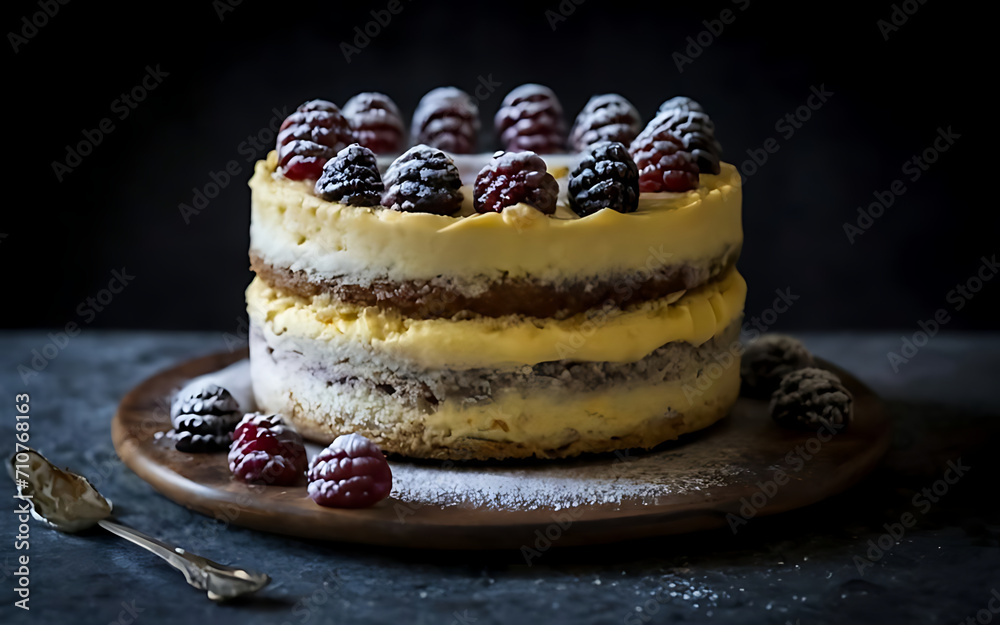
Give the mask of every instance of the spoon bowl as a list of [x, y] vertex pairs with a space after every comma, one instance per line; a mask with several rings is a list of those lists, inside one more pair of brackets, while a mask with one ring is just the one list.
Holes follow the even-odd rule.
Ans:
[[29, 501], [33, 517], [62, 532], [73, 533], [98, 525], [108, 531], [152, 552], [183, 573], [189, 584], [206, 592], [212, 601], [225, 601], [256, 592], [270, 583], [271, 579], [265, 574], [223, 565], [152, 537], [111, 520], [112, 504], [84, 477], [65, 469], [60, 469], [35, 450], [28, 448], [14, 455], [8, 465], [8, 471], [17, 486], [19, 498]]

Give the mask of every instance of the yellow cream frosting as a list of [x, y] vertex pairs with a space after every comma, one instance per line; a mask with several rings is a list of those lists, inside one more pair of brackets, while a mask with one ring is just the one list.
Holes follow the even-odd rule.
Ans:
[[722, 416], [738, 395], [740, 383], [740, 368], [738, 363], [722, 370], [705, 391], [697, 390], [695, 379], [676, 380], [638, 387], [628, 386], [584, 393], [537, 393], [527, 397], [516, 391], [504, 391], [485, 404], [465, 404], [446, 400], [434, 412], [423, 417], [427, 437], [432, 438], [446, 431], [448, 438], [457, 439], [462, 437], [519, 443], [529, 442], [541, 448], [557, 448], [571, 441], [578, 433], [586, 437], [608, 439], [632, 435], [655, 422], [668, 420], [663, 416], [673, 410], [684, 414], [688, 429], [700, 429]]
[[555, 216], [545, 216], [529, 206], [518, 205], [497, 213], [451, 216], [400, 212], [382, 208], [351, 207], [322, 200], [310, 192], [308, 185], [275, 175], [276, 156], [272, 153], [267, 160], [258, 162], [249, 184], [252, 190], [251, 248], [269, 263], [320, 277], [352, 275], [373, 279], [418, 280], [442, 276], [464, 278], [508, 276], [554, 281], [622, 273], [687, 263], [703, 265], [740, 247], [742, 240], [740, 176], [735, 167], [723, 162], [720, 175], [701, 175], [699, 189], [681, 193], [642, 194], [637, 212], [622, 214], [607, 208], [580, 219], [561, 206]]
[[410, 319], [397, 312], [345, 304], [324, 293], [307, 298], [276, 290], [257, 277], [247, 289], [248, 310], [253, 323], [267, 326], [276, 336], [289, 333], [293, 336], [353, 346], [377, 352], [381, 357], [422, 367], [456, 369], [529, 365], [556, 360], [635, 362], [662, 345], [677, 340], [700, 346], [741, 316], [746, 294], [746, 281], [733, 269], [719, 279], [686, 293], [678, 299], [668, 297], [643, 303], [624, 311], [616, 309], [598, 310], [561, 320], [511, 316], [495, 318], [477, 317], [470, 319]]

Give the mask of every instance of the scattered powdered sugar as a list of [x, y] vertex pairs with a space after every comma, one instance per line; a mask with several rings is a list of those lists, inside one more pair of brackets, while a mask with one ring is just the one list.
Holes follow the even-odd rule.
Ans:
[[710, 489], [730, 482], [740, 471], [737, 465], [725, 462], [712, 466], [688, 463], [686, 454], [668, 450], [635, 456], [622, 452], [610, 458], [511, 466], [461, 466], [449, 462], [437, 466], [396, 461], [391, 463], [394, 481], [392, 496], [405, 503], [421, 506], [492, 508], [502, 510], [561, 509], [585, 505], [619, 505], [625, 502], [637, 502], [651, 506], [664, 496], [700, 492], [708, 496]]

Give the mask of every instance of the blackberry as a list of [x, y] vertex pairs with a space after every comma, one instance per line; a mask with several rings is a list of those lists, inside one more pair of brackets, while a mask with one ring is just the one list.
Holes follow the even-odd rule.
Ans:
[[428, 92], [420, 101], [413, 115], [411, 133], [413, 141], [417, 144], [422, 144], [457, 154], [466, 154], [475, 152], [480, 125], [478, 106], [473, 98], [466, 93], [454, 87], [441, 87]]
[[503, 147], [508, 151], [532, 151], [539, 154], [556, 153], [561, 152], [565, 149], [566, 131], [561, 104], [552, 90], [547, 87], [536, 84], [524, 84], [512, 90], [504, 99], [494, 119], [495, 127]]
[[584, 151], [589, 145], [603, 141], [615, 141], [628, 146], [641, 129], [639, 114], [633, 105], [625, 98], [617, 94], [606, 94], [592, 97], [578, 115], [570, 133], [570, 145], [578, 152]]
[[175, 430], [170, 433], [170, 437], [174, 442], [175, 448], [180, 451], [187, 453], [210, 453], [223, 451], [228, 448], [231, 439], [229, 434], [199, 434], [189, 431]]
[[680, 139], [685, 149], [695, 157], [700, 173], [720, 174], [720, 166], [721, 146], [714, 137], [715, 125], [707, 115], [699, 111], [674, 108], [659, 113], [639, 136], [640, 138], [648, 132], [652, 134], [666, 130]]
[[294, 180], [314, 179], [318, 178], [326, 161], [336, 155], [338, 151], [355, 141], [348, 123], [335, 104], [322, 100], [313, 100], [303, 104], [283, 121], [278, 134], [276, 147], [279, 158], [279, 169], [287, 177]]
[[228, 448], [231, 440], [230, 434], [241, 417], [238, 404], [227, 390], [214, 384], [207, 384], [194, 392], [176, 399], [171, 410], [171, 420], [173, 428], [169, 435], [178, 451], [193, 453], [221, 451]]
[[552, 175], [548, 173], [545, 162], [534, 152], [502, 152], [495, 154], [489, 163], [479, 172], [474, 185], [474, 205], [477, 213], [502, 212], [503, 208], [523, 202], [532, 206], [545, 214], [555, 213], [557, 196], [559, 191], [558, 184]]
[[348, 121], [357, 142], [377, 154], [393, 154], [401, 151], [404, 137], [404, 125], [399, 109], [392, 99], [382, 93], [367, 92], [357, 94], [346, 102], [341, 112]]
[[705, 112], [701, 104], [691, 98], [684, 96], [678, 96], [668, 99], [660, 105], [657, 113], [658, 115], [665, 112], [673, 110], [692, 111], [703, 113]]
[[209, 383], [183, 395], [177, 395], [171, 405], [171, 417], [175, 418], [183, 414], [228, 414], [239, 410], [238, 402], [227, 390], [215, 384]]
[[586, 154], [571, 173], [568, 183], [569, 204], [579, 216], [585, 217], [606, 207], [621, 213], [636, 211], [640, 191], [639, 172], [636, 164], [623, 144], [618, 142], [599, 142], [587, 148]]
[[748, 397], [767, 398], [777, 389], [783, 376], [798, 369], [814, 366], [814, 359], [812, 355], [801, 342], [790, 336], [778, 334], [767, 334], [752, 342], [747, 346], [741, 360], [741, 376], [742, 380], [741, 393]]
[[848, 426], [853, 417], [853, 396], [834, 373], [818, 368], [807, 367], [790, 372], [782, 378], [779, 388], [772, 395], [770, 406], [772, 418], [782, 427], [814, 431], [822, 426]]
[[411, 148], [392, 163], [388, 168], [384, 177], [385, 191], [382, 197], [382, 205], [397, 211], [410, 212], [423, 212], [444, 215], [454, 214], [460, 207], [463, 199], [459, 172], [452, 159], [440, 150], [424, 145], [418, 145]]
[[323, 172], [315, 185], [315, 194], [325, 200], [353, 206], [371, 207], [379, 205], [384, 188], [373, 151], [355, 143], [343, 149], [333, 158], [327, 161], [323, 168]]
[[649, 134], [644, 130], [630, 146], [630, 152], [639, 170], [639, 190], [644, 193], [659, 192], [681, 192], [697, 188], [699, 183], [699, 169], [693, 155], [685, 149], [681, 140], [668, 130], [662, 129], [657, 132]]
[[383, 454], [373, 442], [356, 433], [339, 437], [312, 459], [308, 471], [308, 494], [317, 504], [329, 507], [356, 508], [369, 507], [388, 496], [392, 488], [392, 477], [391, 470]]
[[299, 481], [305, 472], [308, 462], [303, 440], [299, 434], [287, 427], [279, 415], [264, 415], [257, 413], [251, 413], [244, 416], [233, 433], [234, 440], [228, 456], [229, 466], [232, 473], [242, 481], [281, 485], [291, 485]]

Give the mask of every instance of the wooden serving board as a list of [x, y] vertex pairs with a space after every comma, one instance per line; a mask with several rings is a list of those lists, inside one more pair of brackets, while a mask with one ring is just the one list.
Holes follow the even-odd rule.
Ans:
[[420, 548], [463, 549], [529, 548], [597, 543], [726, 527], [739, 529], [756, 518], [812, 504], [847, 489], [875, 467], [890, 443], [890, 425], [879, 398], [851, 375], [827, 364], [820, 365], [835, 370], [855, 396], [855, 423], [832, 434], [788, 431], [773, 424], [765, 402], [741, 398], [728, 418], [714, 426], [652, 451], [599, 455], [565, 461], [497, 463], [435, 463], [390, 459], [395, 481], [393, 495], [373, 508], [356, 510], [322, 508], [307, 497], [305, 483], [293, 487], [249, 485], [231, 477], [225, 454], [185, 454], [156, 436], [170, 428], [168, 405], [171, 395], [191, 378], [218, 370], [248, 356], [245, 352], [218, 354], [182, 363], [139, 384], [122, 400], [111, 428], [116, 451], [128, 467], [168, 498], [191, 509], [240, 526], [306, 538]]

